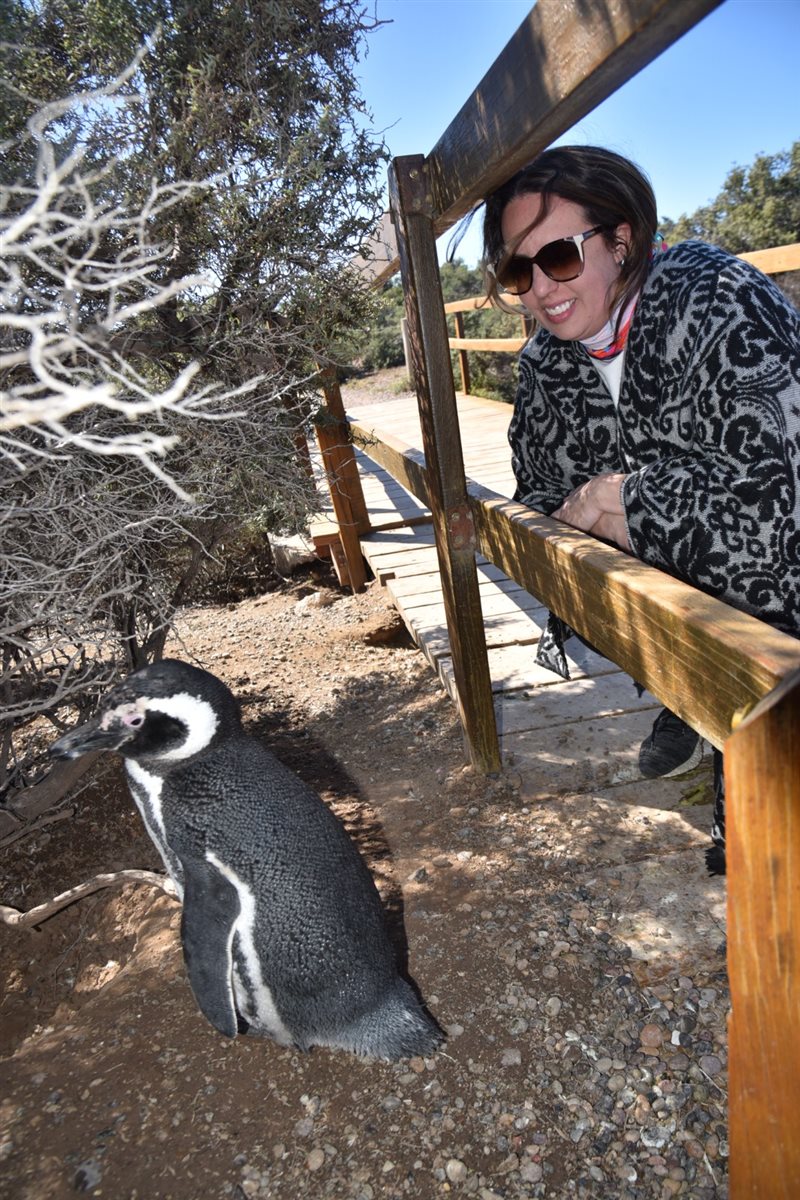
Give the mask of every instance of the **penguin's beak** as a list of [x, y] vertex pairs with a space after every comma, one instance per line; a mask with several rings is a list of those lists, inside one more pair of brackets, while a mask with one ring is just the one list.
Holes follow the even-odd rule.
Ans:
[[96, 717], [64, 735], [50, 746], [48, 751], [51, 757], [67, 759], [74, 759], [91, 752], [117, 750], [132, 738], [136, 731], [118, 722], [113, 722], [106, 728], [101, 727], [101, 717]]

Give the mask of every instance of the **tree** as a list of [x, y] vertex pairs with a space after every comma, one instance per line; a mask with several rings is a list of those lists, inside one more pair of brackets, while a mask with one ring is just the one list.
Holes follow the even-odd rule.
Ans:
[[19, 723], [40, 712], [62, 723], [66, 701], [84, 705], [124, 666], [136, 666], [161, 652], [174, 607], [188, 597], [204, 569], [225, 557], [242, 532], [264, 547], [270, 530], [299, 527], [317, 500], [302, 454], [309, 412], [317, 405], [316, 370], [372, 303], [354, 273], [345, 269], [374, 223], [382, 148], [371, 134], [351, 69], [372, 24], [350, 0], [282, 0], [249, 13], [222, 0], [47, 0], [34, 4], [11, 0], [0, 17], [8, 105], [0, 105], [0, 285], [3, 289], [0, 508], [4, 531], [0, 560], [0, 687], [5, 715], [0, 731], [0, 788], [25, 782], [28, 771], [15, 739]]
[[[382, 287], [378, 297], [378, 307], [365, 335], [356, 340], [356, 347], [351, 353], [360, 370], [368, 373], [405, 363], [400, 323], [405, 314], [403, 292], [400, 280], [398, 275]], [[473, 392], [490, 398], [513, 400], [516, 389], [516, 356], [501, 354], [474, 352], [471, 356], [471, 379]], [[460, 259], [440, 264], [440, 277], [444, 303], [484, 295], [483, 275], [479, 268], [470, 268]], [[520, 334], [519, 319], [497, 308], [487, 307], [464, 314], [465, 335], [475, 337], [514, 337]], [[453, 352], [453, 367], [456, 380], [458, 376], [457, 357]]]
[[[749, 167], [736, 166], [730, 171], [720, 192], [710, 204], [699, 208], [691, 215], [684, 214], [676, 221], [662, 218], [661, 229], [669, 244], [688, 239], [698, 239], [718, 245], [734, 254], [800, 242], [800, 141], [796, 141], [790, 150], [771, 155], [758, 155]], [[800, 301], [800, 282], [795, 271], [774, 278], [796, 304]]]

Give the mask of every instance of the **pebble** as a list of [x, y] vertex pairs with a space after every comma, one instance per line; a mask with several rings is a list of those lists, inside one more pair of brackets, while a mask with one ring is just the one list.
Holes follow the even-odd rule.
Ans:
[[723, 1069], [723, 1065], [720, 1059], [714, 1055], [702, 1055], [699, 1060], [699, 1066], [707, 1075], [713, 1077], [719, 1074]]
[[468, 1171], [464, 1162], [458, 1159], [452, 1158], [448, 1160], [445, 1168], [445, 1172], [448, 1180], [453, 1183], [462, 1183], [466, 1181], [468, 1175]]
[[506, 1067], [520, 1065], [522, 1060], [520, 1050], [513, 1048], [504, 1049], [501, 1059], [501, 1066]]
[[643, 1026], [639, 1035], [640, 1043], [646, 1052], [652, 1052], [660, 1048], [664, 1039], [664, 1032], [662, 1028], [654, 1024], [650, 1023]]
[[325, 1159], [324, 1151], [320, 1148], [316, 1148], [309, 1153], [306, 1161], [306, 1165], [308, 1170], [313, 1172], [318, 1170], [324, 1165]]
[[563, 1002], [560, 997], [553, 995], [545, 1002], [545, 1010], [550, 1016], [554, 1017], [558, 1015], [561, 1010]]

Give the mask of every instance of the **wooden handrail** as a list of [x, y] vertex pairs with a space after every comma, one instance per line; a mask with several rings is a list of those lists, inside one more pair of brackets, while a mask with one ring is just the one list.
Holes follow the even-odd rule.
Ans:
[[800, 269], [800, 242], [741, 254], [737, 256], [753, 264], [765, 274], [774, 274], [792, 271]]

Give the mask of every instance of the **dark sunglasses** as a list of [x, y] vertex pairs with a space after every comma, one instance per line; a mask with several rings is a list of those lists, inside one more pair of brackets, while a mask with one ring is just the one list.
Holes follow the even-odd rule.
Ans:
[[500, 260], [492, 269], [499, 286], [510, 295], [522, 295], [531, 289], [533, 281], [533, 265], [537, 266], [551, 279], [558, 282], [567, 282], [580, 276], [584, 268], [583, 243], [603, 230], [606, 226], [597, 226], [582, 233], [558, 239], [545, 244], [533, 257], [517, 254], [512, 254]]

